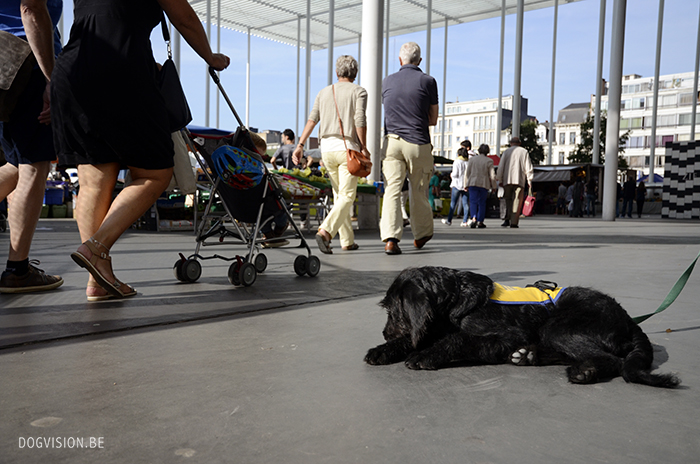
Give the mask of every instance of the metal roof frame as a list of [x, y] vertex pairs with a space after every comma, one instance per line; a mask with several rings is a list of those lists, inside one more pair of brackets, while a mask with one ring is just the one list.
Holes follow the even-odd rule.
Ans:
[[[203, 22], [207, 22], [207, 9], [211, 18], [211, 24], [259, 37], [293, 46], [297, 46], [297, 34], [300, 27], [305, 35], [307, 7], [310, 11], [310, 50], [327, 49], [330, 41], [335, 47], [359, 42], [362, 31], [362, 0], [335, 0], [333, 10], [334, 31], [329, 38], [330, 4], [329, 0], [308, 0], [289, 0], [189, 0], [190, 4]], [[501, 16], [502, 0], [431, 0], [430, 28], [439, 28], [465, 23]], [[428, 2], [413, 0], [385, 0], [385, 7], [390, 9], [388, 29], [390, 37], [426, 30], [428, 26]], [[525, 11], [553, 7], [555, 0], [524, 0]], [[514, 14], [517, 6], [517, 0], [506, 0], [506, 14]], [[581, 0], [560, 0], [562, 4]], [[305, 47], [305, 40], [300, 46]]]

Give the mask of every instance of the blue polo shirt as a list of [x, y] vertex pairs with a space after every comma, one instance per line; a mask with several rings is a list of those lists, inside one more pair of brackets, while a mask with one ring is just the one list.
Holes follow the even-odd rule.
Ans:
[[[2, 0], [0, 3], [0, 30], [9, 32], [26, 40], [26, 35], [22, 22], [20, 8], [21, 0]], [[47, 0], [47, 6], [54, 28], [54, 43], [55, 55], [59, 54], [61, 50], [61, 40], [56, 26], [59, 20], [63, 10], [63, 0]]]
[[438, 104], [438, 94], [436, 82], [434, 78], [422, 72], [420, 68], [412, 64], [406, 64], [401, 67], [399, 71], [386, 77], [383, 82], [382, 99], [384, 107], [384, 126], [385, 134], [394, 134], [411, 143], [421, 145], [430, 143], [429, 126], [429, 110], [431, 106]]

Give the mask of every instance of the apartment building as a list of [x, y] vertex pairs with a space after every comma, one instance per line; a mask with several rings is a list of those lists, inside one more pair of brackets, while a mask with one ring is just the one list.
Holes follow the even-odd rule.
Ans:
[[[554, 125], [552, 148], [551, 164], [569, 164], [568, 157], [575, 152], [578, 144], [581, 143], [581, 133], [580, 126], [586, 119], [590, 111], [590, 103], [573, 103], [559, 111], [557, 119]], [[549, 136], [548, 132], [549, 126], [546, 122], [539, 125], [537, 131], [538, 137], [538, 143], [544, 147], [545, 153], [549, 151]]]
[[[508, 134], [507, 130], [512, 120], [512, 111], [514, 99], [511, 94], [502, 98], [502, 121], [500, 130], [497, 129], [498, 99], [494, 98], [464, 102], [449, 102], [445, 103], [444, 134], [444, 145], [442, 145], [443, 129], [443, 114], [439, 115], [437, 125], [430, 128], [434, 156], [442, 156], [449, 159], [455, 159], [461, 142], [465, 140], [470, 140], [475, 148], [484, 143], [489, 145], [492, 153], [495, 152], [497, 137], [501, 136], [501, 144], [502, 148], [508, 141]], [[526, 98], [521, 97], [521, 121], [533, 118], [527, 115], [528, 102]]]
[[[644, 77], [634, 74], [623, 76], [620, 118], [620, 133], [630, 130], [630, 136], [626, 146], [624, 155], [630, 167], [646, 174], [649, 174], [653, 100], [653, 77]], [[659, 76], [659, 98], [657, 112], [655, 151], [655, 172], [661, 174], [665, 161], [665, 143], [672, 141], [686, 141], [690, 139], [690, 127], [693, 98], [693, 86], [694, 72]], [[601, 98], [601, 109], [606, 111], [608, 107], [607, 91]], [[592, 108], [596, 98], [592, 98]]]

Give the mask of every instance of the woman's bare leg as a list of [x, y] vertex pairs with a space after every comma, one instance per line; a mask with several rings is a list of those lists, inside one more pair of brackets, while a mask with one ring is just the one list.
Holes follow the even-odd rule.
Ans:
[[[128, 228], [151, 207], [168, 185], [172, 176], [172, 168], [157, 170], [149, 170], [137, 168], [131, 168], [132, 181], [112, 202], [111, 199], [120, 165], [114, 163], [98, 165], [79, 165], [80, 190], [76, 214], [82, 242], [92, 238], [109, 249], [123, 233]], [[98, 260], [95, 266], [108, 281], [112, 282], [116, 280], [109, 261]], [[90, 275], [87, 294], [104, 294], [94, 287], [96, 283]], [[82, 245], [77, 249], [88, 259], [93, 255], [86, 245]]]

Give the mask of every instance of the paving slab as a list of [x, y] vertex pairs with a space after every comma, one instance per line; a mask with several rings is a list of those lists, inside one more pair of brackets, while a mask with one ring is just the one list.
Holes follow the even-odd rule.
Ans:
[[[68, 258], [80, 240], [71, 220], [41, 220], [31, 257], [40, 259], [45, 270], [62, 275], [67, 283], [55, 292], [0, 296], [0, 461], [23, 463], [153, 462], [316, 463], [483, 463], [694, 462], [700, 452], [700, 432], [697, 353], [700, 348], [700, 287], [696, 274], [671, 308], [641, 324], [655, 346], [655, 364], [661, 371], [677, 373], [684, 382], [679, 390], [665, 390], [625, 383], [621, 378], [589, 386], [568, 384], [562, 366], [535, 367], [497, 366], [458, 367], [431, 372], [412, 371], [399, 364], [385, 367], [367, 366], [362, 360], [367, 349], [380, 343], [385, 316], [377, 304], [391, 281], [405, 266], [440, 265], [485, 273], [503, 284], [524, 285], [543, 278], [564, 285], [588, 285], [613, 295], [633, 316], [653, 311], [700, 249], [700, 222], [649, 218], [610, 222], [593, 219], [540, 217], [523, 219], [520, 229], [501, 229], [497, 220], [487, 220], [487, 229], [467, 229], [435, 223], [435, 238], [421, 251], [413, 249], [408, 228], [400, 256], [385, 256], [376, 232], [358, 231], [359, 251], [321, 255], [321, 272], [316, 278], [296, 277], [290, 265], [298, 249], [266, 250], [270, 265], [252, 287], [233, 287], [226, 278], [227, 262], [204, 262], [202, 277], [194, 284], [178, 283], [171, 270], [178, 253], [192, 253], [195, 244], [191, 234], [128, 232], [113, 249], [115, 272], [141, 292], [133, 299], [87, 304], [84, 295], [85, 273]], [[0, 253], [7, 249], [8, 233], [0, 234]]]

